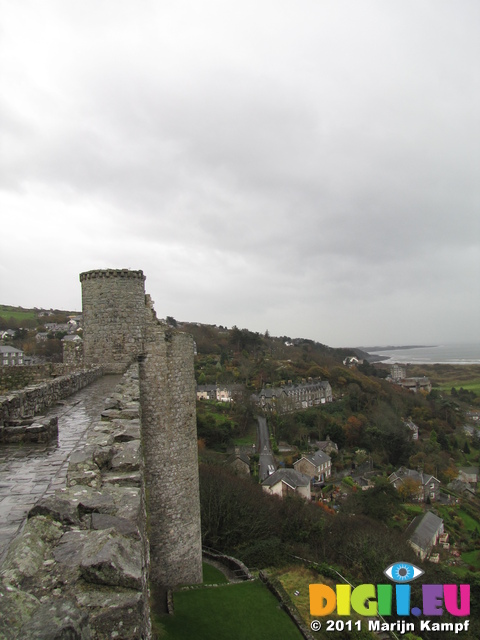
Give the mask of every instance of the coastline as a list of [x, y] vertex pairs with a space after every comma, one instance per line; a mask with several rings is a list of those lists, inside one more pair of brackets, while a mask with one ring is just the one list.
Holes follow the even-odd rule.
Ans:
[[388, 347], [383, 348], [379, 347], [369, 348], [371, 349], [363, 348], [362, 351], [368, 354], [370, 362], [381, 362], [385, 364], [433, 365], [433, 364], [456, 365], [462, 366], [467, 365], [476, 365], [480, 364], [480, 343], [466, 343], [464, 344], [441, 344], [434, 346], [410, 346]]

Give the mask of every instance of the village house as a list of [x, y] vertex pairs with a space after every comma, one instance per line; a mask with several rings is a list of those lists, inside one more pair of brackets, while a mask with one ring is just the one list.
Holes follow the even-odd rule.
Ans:
[[404, 388], [414, 393], [423, 392], [429, 394], [432, 389], [431, 381], [426, 376], [418, 377], [406, 377], [406, 365], [395, 364], [391, 366], [390, 375], [387, 380]]
[[413, 499], [420, 502], [435, 501], [438, 497], [440, 493], [440, 488], [441, 482], [431, 474], [425, 474], [421, 471], [412, 470], [401, 466], [399, 469], [391, 474], [388, 479], [394, 485], [397, 490], [403, 485], [409, 482], [413, 487], [416, 483], [419, 486]]
[[234, 453], [227, 459], [226, 464], [233, 468], [237, 473], [243, 474], [250, 475], [250, 458], [247, 454], [242, 452], [237, 446]]
[[294, 463], [294, 469], [306, 475], [313, 480], [321, 482], [325, 482], [331, 475], [331, 457], [322, 451], [320, 450], [312, 454], [304, 454], [299, 460]]
[[214, 384], [216, 385], [197, 385], [196, 395], [198, 400], [211, 400], [219, 402], [234, 402], [235, 398], [243, 393], [243, 389], [242, 385], [221, 386]]
[[11, 346], [5, 345], [0, 345], [0, 360], [1, 366], [9, 366], [24, 365], [24, 352], [21, 350]]
[[416, 517], [409, 526], [406, 531], [406, 536], [409, 543], [412, 547], [417, 555], [423, 560], [428, 556], [432, 549], [438, 542], [440, 537], [444, 532], [444, 525], [443, 520], [431, 511], [430, 511]]
[[7, 340], [12, 339], [15, 337], [16, 333], [15, 331], [11, 329], [6, 329], [8, 330], [0, 331], [0, 339], [3, 340]]
[[478, 481], [478, 467], [463, 467], [459, 468], [459, 472], [458, 479], [465, 483], [472, 484], [476, 484]]
[[215, 400], [216, 402], [217, 396], [217, 385], [197, 385], [196, 394], [198, 400]]
[[338, 451], [338, 446], [335, 442], [331, 441], [328, 435], [326, 441], [316, 441], [314, 444], [314, 448], [325, 452], [326, 454], [331, 455], [332, 452], [337, 453]]
[[266, 478], [262, 483], [263, 490], [270, 494], [276, 495], [283, 498], [289, 495], [297, 495], [309, 501], [311, 500], [310, 477], [301, 473], [294, 469], [279, 469]]
[[410, 419], [404, 421], [405, 426], [406, 426], [410, 429], [411, 433], [411, 437], [413, 441], [417, 441], [419, 437], [419, 427]]

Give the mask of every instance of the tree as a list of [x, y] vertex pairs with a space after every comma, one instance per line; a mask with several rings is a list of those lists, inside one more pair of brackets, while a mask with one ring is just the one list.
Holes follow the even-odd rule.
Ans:
[[347, 420], [345, 426], [345, 435], [348, 446], [359, 446], [363, 444], [364, 438], [364, 422], [356, 416], [350, 416]]
[[422, 486], [420, 481], [413, 478], [406, 476], [398, 488], [398, 492], [403, 502], [412, 501], [410, 500], [418, 498]]

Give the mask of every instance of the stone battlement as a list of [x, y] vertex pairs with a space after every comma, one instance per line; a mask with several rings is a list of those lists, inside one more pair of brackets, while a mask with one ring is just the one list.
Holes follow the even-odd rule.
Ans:
[[81, 282], [94, 279], [101, 278], [118, 278], [139, 279], [145, 282], [145, 277], [142, 270], [114, 269], [107, 269], [103, 270], [93, 270], [86, 272], [81, 273], [79, 277]]

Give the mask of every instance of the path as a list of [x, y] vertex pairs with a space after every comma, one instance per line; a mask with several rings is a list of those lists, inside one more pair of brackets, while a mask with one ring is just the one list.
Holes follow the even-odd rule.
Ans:
[[104, 401], [113, 391], [122, 376], [104, 376], [47, 411], [44, 416], [58, 416], [58, 438], [47, 444], [10, 444], [0, 446], [0, 563], [10, 543], [22, 527], [29, 511], [41, 497], [65, 486], [69, 455], [81, 442], [89, 425], [93, 422], [100, 420], [100, 415], [104, 408]]

